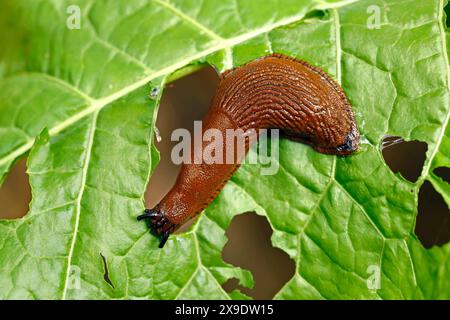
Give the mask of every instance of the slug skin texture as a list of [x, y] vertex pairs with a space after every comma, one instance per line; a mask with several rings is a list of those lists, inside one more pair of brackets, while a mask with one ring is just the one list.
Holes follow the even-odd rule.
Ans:
[[[257, 134], [259, 129], [279, 129], [284, 136], [292, 140], [308, 144], [315, 150], [321, 153], [343, 156], [351, 154], [358, 150], [360, 137], [352, 109], [346, 96], [339, 84], [322, 70], [305, 62], [279, 54], [272, 54], [223, 73], [209, 111], [203, 122], [202, 131], [214, 128], [219, 130], [226, 142], [226, 129], [256, 130]], [[245, 154], [239, 155], [235, 146], [223, 143], [223, 154], [231, 152], [236, 154], [234, 163], [216, 164], [209, 164], [204, 161], [200, 150], [192, 145], [191, 158], [201, 159], [196, 163], [182, 164], [176, 183], [155, 208], [146, 210], [137, 220], [145, 219], [152, 233], [161, 239], [159, 247], [163, 247], [170, 234], [185, 222], [198, 214], [209, 205], [237, 169]], [[246, 153], [252, 142], [248, 141], [244, 144]], [[202, 141], [203, 150], [211, 141]]]

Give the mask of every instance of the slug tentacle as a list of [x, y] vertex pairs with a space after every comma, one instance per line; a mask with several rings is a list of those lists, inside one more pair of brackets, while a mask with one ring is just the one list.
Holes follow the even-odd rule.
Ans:
[[[202, 134], [211, 129], [219, 130], [222, 141], [227, 141], [227, 130], [259, 133], [260, 129], [280, 129], [285, 136], [293, 140], [309, 144], [318, 152], [339, 155], [349, 155], [359, 148], [359, 133], [350, 104], [345, 94], [338, 84], [322, 70], [302, 61], [279, 54], [273, 54], [228, 71], [223, 74], [209, 111], [203, 123]], [[207, 162], [196, 148], [191, 148], [191, 159], [200, 159], [196, 162], [183, 164], [175, 185], [154, 209], [146, 211], [140, 218], [147, 219], [152, 232], [162, 238], [160, 246], [164, 245], [170, 233], [209, 205], [237, 169], [250, 146], [256, 140], [251, 138], [245, 141], [244, 153], [240, 154], [235, 143], [224, 143], [221, 151], [224, 155], [230, 153], [236, 155], [232, 162], [223, 164]], [[202, 150], [207, 147], [209, 141], [202, 141]]]

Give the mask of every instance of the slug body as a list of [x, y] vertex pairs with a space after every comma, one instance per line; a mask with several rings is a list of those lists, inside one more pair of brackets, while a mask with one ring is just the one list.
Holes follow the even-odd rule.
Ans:
[[[304, 62], [279, 54], [273, 54], [228, 71], [223, 74], [209, 111], [203, 122], [203, 133], [210, 129], [219, 129], [225, 142], [227, 129], [244, 131], [276, 128], [281, 130], [284, 135], [290, 139], [308, 144], [318, 152], [339, 155], [347, 155], [357, 151], [359, 144], [359, 134], [352, 110], [347, 98], [340, 86], [323, 71]], [[163, 247], [169, 235], [185, 222], [200, 212], [210, 204], [239, 166], [240, 160], [238, 155], [233, 163], [223, 164], [207, 163], [203, 160], [196, 163], [183, 164], [175, 185], [155, 208], [146, 210], [138, 219], [146, 219], [152, 233], [162, 238], [159, 247]], [[236, 153], [236, 146], [223, 145], [223, 154], [230, 150]], [[191, 158], [201, 159], [202, 155], [196, 153], [196, 149], [192, 147]], [[249, 148], [251, 142], [246, 142], [245, 153]], [[208, 142], [203, 142], [203, 147], [207, 146]]]

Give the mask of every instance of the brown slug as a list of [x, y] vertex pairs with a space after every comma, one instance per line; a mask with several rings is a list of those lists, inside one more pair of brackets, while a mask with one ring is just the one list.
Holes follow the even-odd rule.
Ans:
[[[359, 148], [359, 133], [351, 107], [345, 94], [340, 86], [322, 70], [307, 63], [281, 54], [272, 54], [226, 72], [222, 76], [210, 109], [203, 123], [203, 132], [212, 128], [218, 129], [225, 138], [226, 129], [241, 130], [279, 129], [290, 139], [308, 144], [318, 152], [339, 155], [349, 155]], [[151, 232], [160, 238], [160, 249], [164, 246], [170, 234], [185, 222], [199, 213], [210, 204], [239, 166], [239, 158], [234, 163], [223, 164], [207, 163], [203, 160], [197, 163], [183, 164], [174, 186], [155, 208], [146, 210], [137, 220], [146, 219]], [[197, 153], [194, 147], [190, 156], [203, 158]], [[246, 143], [245, 152], [249, 149], [250, 143]], [[224, 145], [224, 154], [229, 146]], [[202, 142], [204, 148], [208, 143]]]

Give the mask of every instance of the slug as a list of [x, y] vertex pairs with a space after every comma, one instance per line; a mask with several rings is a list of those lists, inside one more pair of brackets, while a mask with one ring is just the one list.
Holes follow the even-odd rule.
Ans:
[[[221, 75], [220, 82], [207, 115], [203, 122], [202, 132], [212, 128], [219, 129], [224, 138], [228, 129], [256, 130], [277, 128], [289, 139], [308, 144], [318, 152], [343, 156], [355, 152], [359, 146], [359, 133], [350, 104], [341, 87], [328, 75], [322, 70], [307, 63], [281, 54], [272, 54], [226, 72]], [[137, 220], [145, 219], [152, 233], [160, 238], [160, 249], [164, 246], [170, 234], [185, 222], [199, 213], [209, 205], [237, 169], [240, 162], [238, 158], [234, 163], [223, 164], [207, 163], [203, 160], [196, 163], [183, 164], [175, 184], [159, 204], [152, 209], [147, 209]], [[194, 147], [190, 156], [202, 158], [201, 154], [197, 154]], [[249, 149], [250, 141], [245, 146], [245, 152]], [[224, 154], [229, 146], [224, 145]], [[204, 148], [208, 143], [202, 142]]]

